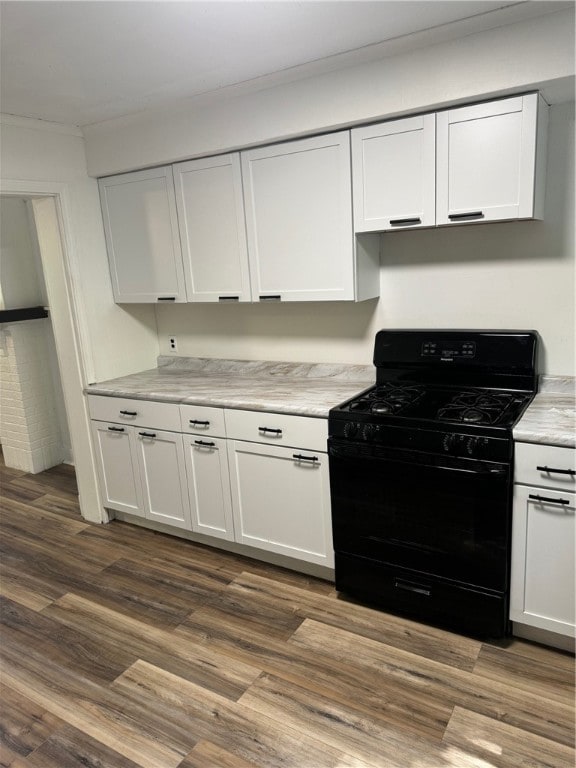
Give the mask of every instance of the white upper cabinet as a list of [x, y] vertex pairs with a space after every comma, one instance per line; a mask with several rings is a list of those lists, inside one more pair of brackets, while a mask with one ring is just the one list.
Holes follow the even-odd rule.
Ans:
[[435, 226], [435, 210], [436, 179], [435, 114], [429, 114], [356, 129], [351, 131], [354, 211], [354, 232], [373, 232], [409, 228]]
[[168, 167], [159, 168], [100, 179], [99, 185], [105, 232], [115, 301], [119, 303], [140, 302], [186, 302], [185, 288], [172, 170]]
[[546, 143], [547, 106], [536, 93], [437, 113], [437, 225], [529, 218], [542, 218]]
[[180, 229], [187, 294], [189, 302], [230, 302], [251, 300], [240, 160], [238, 153], [180, 163], [173, 166], [176, 198]]
[[357, 254], [354, 247], [352, 224], [350, 151], [349, 131], [337, 133], [250, 150], [241, 154], [252, 292], [253, 301], [296, 301], [353, 300], [369, 297], [358, 295]]

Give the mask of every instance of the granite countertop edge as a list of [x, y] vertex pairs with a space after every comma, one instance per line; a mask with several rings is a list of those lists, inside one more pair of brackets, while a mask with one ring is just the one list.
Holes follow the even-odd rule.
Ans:
[[576, 378], [568, 376], [549, 376], [545, 375], [540, 377], [539, 390], [534, 399], [520, 420], [513, 429], [513, 437], [516, 442], [522, 442], [542, 444], [572, 448], [576, 448]]

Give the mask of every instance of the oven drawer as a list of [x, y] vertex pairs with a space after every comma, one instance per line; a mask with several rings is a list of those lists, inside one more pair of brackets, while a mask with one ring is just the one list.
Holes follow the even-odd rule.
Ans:
[[203, 434], [218, 437], [226, 437], [224, 409], [215, 407], [191, 405], [180, 405], [181, 428], [183, 433]]
[[227, 438], [246, 441], [305, 448], [327, 453], [328, 424], [327, 419], [298, 416], [266, 412], [261, 412], [227, 409], [225, 415]]
[[375, 604], [392, 613], [397, 613], [470, 634], [494, 638], [506, 636], [509, 632], [508, 609], [508, 599], [505, 593], [483, 591], [448, 582], [414, 571], [336, 551], [335, 556], [336, 590], [357, 596]]
[[559, 490], [576, 490], [576, 450], [568, 447], [518, 442], [515, 446], [515, 465], [514, 482], [522, 484], [553, 488]]
[[177, 403], [161, 403], [152, 401], [103, 396], [89, 395], [88, 399], [90, 415], [93, 420], [113, 422], [177, 432], [181, 431], [179, 407]]

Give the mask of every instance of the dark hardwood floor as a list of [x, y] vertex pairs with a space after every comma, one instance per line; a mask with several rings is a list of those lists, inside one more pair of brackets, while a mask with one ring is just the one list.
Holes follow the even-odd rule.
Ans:
[[73, 470], [63, 465], [33, 477], [0, 465], [1, 516], [2, 686], [0, 765], [15, 768], [544, 768], [574, 767], [574, 665], [572, 656], [517, 640], [499, 647], [391, 616], [339, 598], [329, 583], [118, 522], [99, 527], [80, 518]]

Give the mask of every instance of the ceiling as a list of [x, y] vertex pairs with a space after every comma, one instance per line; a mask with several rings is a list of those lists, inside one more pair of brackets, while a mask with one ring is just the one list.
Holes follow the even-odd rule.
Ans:
[[172, 103], [181, 99], [216, 93], [239, 83], [263, 87], [273, 74], [296, 80], [318, 71], [320, 63], [325, 69], [348, 65], [362, 56], [364, 60], [388, 54], [387, 44], [400, 41], [404, 50], [532, 16], [556, 11], [569, 3], [454, 0], [372, 0], [240, 1], [99, 1], [20, 0], [0, 3], [0, 109], [4, 113], [82, 126]]

